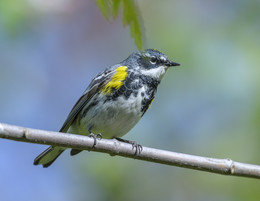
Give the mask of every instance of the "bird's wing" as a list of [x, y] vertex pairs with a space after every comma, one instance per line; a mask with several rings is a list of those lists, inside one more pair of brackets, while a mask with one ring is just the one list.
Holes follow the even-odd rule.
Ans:
[[90, 101], [92, 97], [110, 81], [115, 73], [116, 72], [112, 69], [108, 69], [110, 70], [105, 70], [105, 71], [97, 75], [92, 81], [81, 97], [79, 99], [74, 106], [68, 116], [60, 130], [60, 132], [67, 132], [67, 131], [72, 123], [75, 119], [75, 118], [86, 104]]

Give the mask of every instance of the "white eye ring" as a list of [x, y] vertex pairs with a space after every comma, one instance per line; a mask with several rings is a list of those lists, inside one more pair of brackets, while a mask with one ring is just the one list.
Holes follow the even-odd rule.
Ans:
[[154, 56], [153, 55], [150, 59], [150, 63], [152, 64], [156, 64], [157, 62], [157, 58]]

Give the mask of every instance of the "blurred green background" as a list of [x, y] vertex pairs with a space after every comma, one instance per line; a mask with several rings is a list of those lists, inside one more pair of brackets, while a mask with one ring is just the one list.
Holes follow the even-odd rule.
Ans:
[[[174, 1], [138, 0], [137, 5], [143, 21], [145, 47], [158, 49], [183, 66], [169, 70], [159, 87], [157, 95], [151, 108], [140, 122], [125, 138], [136, 141], [145, 146], [185, 153], [220, 158], [231, 158], [237, 161], [256, 164], [260, 164], [260, 123], [260, 5], [260, 1], [251, 0], [247, 1], [239, 0], [221, 1], [193, 0]], [[137, 49], [129, 32], [129, 28], [123, 28], [120, 17], [109, 22], [102, 16], [94, 1], [78, 0], [0, 0], [0, 122], [47, 130], [59, 130], [70, 110], [95, 75], [106, 67], [124, 59]], [[121, 201], [143, 200], [190, 201], [256, 201], [260, 200], [260, 180], [225, 176], [111, 156], [105, 154], [84, 152], [74, 157], [70, 157], [67, 151], [48, 169], [32, 165], [34, 159], [46, 146], [0, 139], [0, 192], [1, 200], [54, 201], [110, 200]]]

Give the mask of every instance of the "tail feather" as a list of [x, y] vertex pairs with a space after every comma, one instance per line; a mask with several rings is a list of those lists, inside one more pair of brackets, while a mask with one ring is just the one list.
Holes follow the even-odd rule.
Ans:
[[49, 167], [58, 157], [65, 149], [66, 148], [60, 147], [53, 147], [51, 146], [48, 148], [36, 157], [34, 161], [34, 165], [37, 165], [42, 164], [43, 167]]

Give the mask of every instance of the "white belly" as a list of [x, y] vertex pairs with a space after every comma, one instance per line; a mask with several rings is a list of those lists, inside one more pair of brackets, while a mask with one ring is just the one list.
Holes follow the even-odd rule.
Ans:
[[122, 137], [124, 135], [131, 129], [132, 129], [141, 118], [142, 114], [141, 109], [142, 105], [142, 101], [141, 90], [136, 98], [132, 93], [126, 101], [124, 96], [118, 97], [116, 101], [106, 101], [104, 104], [105, 97], [101, 98], [101, 100], [94, 107], [90, 108], [84, 118], [79, 123], [73, 123], [68, 132], [72, 133], [89, 134], [89, 130], [95, 134], [101, 133], [104, 138]]

